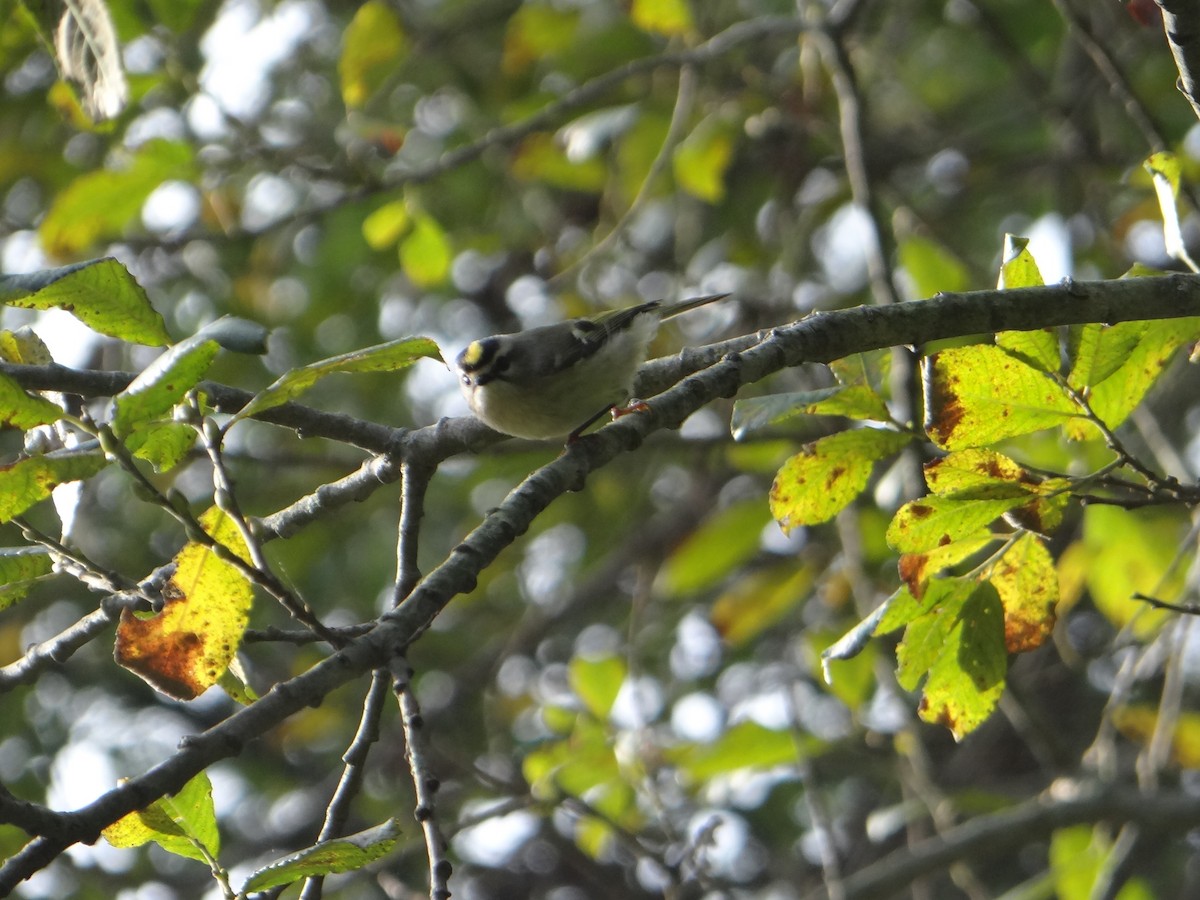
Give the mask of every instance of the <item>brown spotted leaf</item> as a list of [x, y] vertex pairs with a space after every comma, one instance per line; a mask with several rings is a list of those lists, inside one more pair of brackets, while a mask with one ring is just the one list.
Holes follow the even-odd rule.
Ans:
[[[192, 700], [218, 681], [233, 660], [247, 623], [253, 593], [249, 582], [235, 566], [219, 558], [207, 545], [191, 541], [175, 556], [176, 571], [163, 590], [166, 604], [159, 614], [145, 618], [123, 609], [114, 654], [118, 663], [136, 673], [162, 693], [180, 700]], [[242, 558], [246, 558], [247, 551], [235, 524], [221, 511], [213, 507], [199, 519], [206, 532]]]
[[965, 560], [977, 553], [995, 539], [988, 529], [984, 528], [977, 533], [922, 552], [901, 554], [898, 564], [899, 575], [915, 598], [920, 599], [923, 595], [929, 580], [944, 570]]
[[101, 471], [108, 464], [103, 452], [68, 450], [22, 459], [8, 465], [0, 466], [0, 522], [6, 522], [23, 513], [37, 503], [49, 497], [57, 485], [85, 479]]
[[1026, 652], [1035, 649], [1044, 643], [1054, 628], [1059, 591], [1058, 576], [1053, 560], [1040, 537], [1027, 533], [1018, 538], [989, 572], [988, 579], [996, 589], [1003, 607], [1005, 649], [1010, 653]]
[[889, 526], [886, 535], [887, 545], [902, 553], [923, 553], [978, 535], [979, 531], [1010, 510], [1027, 503], [1029, 498], [1024, 492], [1017, 492], [1012, 496], [1005, 497], [971, 498], [930, 496], [905, 504], [896, 514]]
[[930, 438], [943, 449], [954, 450], [983, 446], [1008, 438], [1063, 424], [1082, 411], [1055, 379], [997, 346], [974, 345], [940, 351], [927, 359], [924, 383], [926, 416], [925, 427]]
[[977, 499], [1011, 497], [1023, 492], [1028, 495], [1028, 501], [1006, 512], [1005, 519], [1017, 527], [1043, 534], [1052, 533], [1061, 523], [1062, 517], [1070, 498], [1070, 483], [1067, 479], [1043, 477], [1027, 469], [1007, 456], [991, 450], [974, 448], [952, 453], [927, 465], [925, 471], [926, 482], [933, 493], [963, 499]]
[[787, 461], [777, 474], [770, 492], [770, 510], [783, 530], [789, 532], [798, 526], [818, 524], [832, 518], [856, 498], [867, 485], [876, 462], [897, 452], [913, 440], [911, 435], [887, 429], [863, 428], [831, 435], [809, 444]]

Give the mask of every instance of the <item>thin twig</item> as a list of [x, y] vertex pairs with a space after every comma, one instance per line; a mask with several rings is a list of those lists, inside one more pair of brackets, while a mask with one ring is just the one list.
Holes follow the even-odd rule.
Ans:
[[398, 527], [397, 554], [397, 569], [392, 602], [393, 608], [399, 605], [411, 592], [421, 578], [418, 562], [418, 546], [420, 530], [420, 522], [424, 515], [424, 499], [434, 469], [414, 463], [405, 463], [401, 468], [403, 476], [401, 498], [401, 509]]
[[436, 795], [440, 785], [439, 779], [433, 774], [422, 714], [411, 683], [412, 670], [403, 656], [397, 656], [389, 664], [395, 694], [399, 705], [406, 745], [405, 755], [413, 780], [416, 799], [415, 817], [421, 828], [425, 841], [430, 873], [430, 900], [447, 900], [451, 895], [448, 883], [454, 869], [446, 853], [447, 843], [438, 824], [436, 813]]
[[[317, 840], [319, 842], [332, 840], [344, 834], [352, 802], [361, 789], [366, 761], [371, 748], [379, 739], [379, 724], [389, 690], [390, 676], [386, 670], [378, 669], [374, 673], [363, 703], [359, 724], [352, 742], [342, 757], [344, 768], [337, 787], [327, 806], [323, 824]], [[300, 900], [320, 900], [323, 888], [323, 876], [313, 876], [306, 880], [300, 894]]]

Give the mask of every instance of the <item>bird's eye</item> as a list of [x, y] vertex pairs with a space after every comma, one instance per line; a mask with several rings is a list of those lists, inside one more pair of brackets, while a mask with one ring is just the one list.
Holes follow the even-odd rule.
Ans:
[[493, 362], [491, 367], [493, 372], [498, 374], [506, 371], [509, 369], [511, 361], [508, 356], [501, 355], [496, 357]]

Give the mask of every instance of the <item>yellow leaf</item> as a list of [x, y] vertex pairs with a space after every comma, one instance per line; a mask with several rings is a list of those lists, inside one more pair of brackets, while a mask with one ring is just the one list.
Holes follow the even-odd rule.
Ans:
[[1049, 638], [1055, 623], [1059, 589], [1057, 573], [1051, 555], [1039, 537], [1028, 533], [1021, 536], [991, 569], [987, 577], [999, 594], [1004, 613], [1004, 628], [1005, 646], [1008, 653], [1028, 652], [1040, 646]]
[[867, 485], [876, 462], [899, 451], [912, 440], [911, 435], [887, 429], [862, 428], [830, 435], [808, 445], [784, 464], [773, 482], [769, 498], [771, 511], [783, 530], [789, 532], [800, 525], [812, 525], [829, 520], [855, 499]]
[[[251, 584], [234, 565], [219, 558], [208, 546], [190, 541], [175, 558], [176, 571], [162, 592], [167, 601], [161, 613], [146, 619], [124, 609], [117, 631], [116, 662], [136, 673], [163, 694], [182, 700], [194, 699], [219, 680], [233, 660], [246, 626], [252, 599]], [[234, 523], [215, 506], [200, 517], [200, 523], [213, 538], [245, 560], [249, 553]]]
[[356, 12], [343, 37], [342, 53], [338, 64], [343, 101], [348, 110], [362, 107], [397, 68], [407, 53], [407, 42], [399, 21], [390, 7], [379, 0], [368, 0]]
[[990, 345], [974, 345], [940, 351], [927, 359], [925, 380], [926, 432], [941, 448], [951, 450], [982, 446], [1004, 439], [1063, 424], [1082, 412], [1079, 407], [1053, 378], [999, 347]]
[[409, 226], [411, 221], [407, 205], [402, 199], [385, 204], [374, 211], [365, 218], [362, 228], [364, 237], [370, 247], [375, 250], [382, 250], [395, 245]]
[[685, 0], [633, 0], [630, 12], [630, 18], [636, 26], [644, 30], [668, 36], [685, 35], [694, 29], [694, 24], [690, 10]]

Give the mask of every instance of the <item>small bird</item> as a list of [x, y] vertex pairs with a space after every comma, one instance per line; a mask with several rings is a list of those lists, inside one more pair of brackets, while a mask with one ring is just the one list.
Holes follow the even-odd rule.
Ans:
[[728, 292], [674, 302], [652, 301], [622, 309], [514, 333], [491, 336], [474, 341], [457, 356], [455, 363], [463, 393], [476, 416], [493, 429], [519, 438], [544, 439], [568, 436], [568, 443], [608, 410], [629, 400], [637, 370], [644, 361], [661, 321], [729, 296]]

